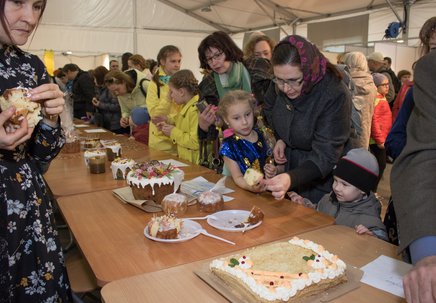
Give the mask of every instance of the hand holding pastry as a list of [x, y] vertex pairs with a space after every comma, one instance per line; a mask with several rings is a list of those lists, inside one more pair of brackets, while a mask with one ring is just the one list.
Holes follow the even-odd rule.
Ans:
[[65, 101], [63, 97], [64, 96], [58, 85], [50, 83], [33, 88], [29, 91], [31, 100], [39, 103], [42, 105], [43, 109], [44, 122], [53, 127], [57, 126], [59, 114], [63, 113]]
[[6, 126], [7, 122], [15, 113], [15, 108], [16, 107], [12, 106], [6, 110], [5, 110], [0, 113], [0, 149], [10, 150], [14, 150], [18, 145], [26, 141], [31, 137], [34, 128], [28, 128], [28, 124], [27, 119], [22, 119], [20, 123], [19, 128], [13, 128]]

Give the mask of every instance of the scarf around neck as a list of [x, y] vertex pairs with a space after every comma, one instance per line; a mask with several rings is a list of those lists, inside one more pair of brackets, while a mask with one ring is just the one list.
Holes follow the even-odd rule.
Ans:
[[218, 74], [214, 72], [213, 74], [215, 83], [218, 93], [220, 100], [227, 92], [239, 89], [246, 91], [251, 93], [251, 89], [250, 78], [248, 72], [242, 62], [233, 62], [232, 65], [231, 70], [228, 77], [228, 84], [225, 86], [222, 85], [220, 78]]
[[303, 83], [302, 92], [305, 94], [309, 93], [316, 84], [321, 81], [326, 73], [326, 69], [327, 61], [326, 57], [320, 52], [316, 46], [304, 38], [298, 35], [290, 35], [281, 40], [279, 43], [280, 44], [288, 43], [295, 47], [300, 57], [300, 67], [303, 74]]

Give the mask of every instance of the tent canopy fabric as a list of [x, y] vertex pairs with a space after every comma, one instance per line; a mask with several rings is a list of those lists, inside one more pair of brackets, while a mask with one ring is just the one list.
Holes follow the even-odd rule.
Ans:
[[[52, 0], [47, 3], [46, 10], [35, 35], [24, 48], [32, 53], [40, 53], [47, 49], [53, 50], [57, 58], [67, 51], [72, 51], [75, 56], [81, 57], [107, 54], [111, 57], [116, 57], [125, 52], [139, 53], [146, 58], [154, 58], [162, 46], [172, 44], [180, 47], [183, 55], [184, 66], [198, 69], [197, 46], [207, 34], [217, 30], [222, 30], [230, 34], [237, 44], [242, 47], [244, 33], [257, 30], [279, 28], [281, 37], [294, 33], [307, 37], [307, 24], [324, 20], [330, 20], [365, 14], [369, 14], [368, 31], [368, 41], [381, 41], [388, 23], [398, 20], [397, 15], [404, 19], [403, 10], [404, 3], [410, 3], [409, 37], [417, 37], [420, 28], [425, 20], [433, 16], [436, 6], [436, 0], [267, 0], [73, 0]], [[417, 40], [411, 39], [407, 45], [417, 45]], [[98, 60], [88, 66], [95, 66], [102, 63]], [[65, 56], [65, 61], [73, 61], [72, 57]]]

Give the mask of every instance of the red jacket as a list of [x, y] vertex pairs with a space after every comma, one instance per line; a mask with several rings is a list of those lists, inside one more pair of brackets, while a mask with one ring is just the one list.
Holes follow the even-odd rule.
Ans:
[[385, 97], [381, 94], [377, 94], [374, 105], [374, 111], [372, 119], [371, 128], [371, 137], [370, 144], [384, 144], [388, 134], [392, 126], [392, 114], [388, 103]]

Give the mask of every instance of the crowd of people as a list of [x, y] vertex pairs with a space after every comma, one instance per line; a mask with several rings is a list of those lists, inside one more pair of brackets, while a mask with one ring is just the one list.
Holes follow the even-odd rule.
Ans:
[[[67, 102], [75, 118], [90, 121], [115, 133], [129, 135], [155, 149], [162, 150], [196, 164], [200, 164], [232, 177], [236, 185], [254, 193], [269, 191], [274, 199], [288, 199], [290, 203], [298, 203], [335, 217], [337, 223], [355, 228], [356, 233], [370, 235], [395, 243], [391, 236], [396, 234], [400, 251], [407, 252], [415, 266], [403, 279], [407, 302], [436, 302], [436, 218], [434, 203], [436, 152], [434, 129], [436, 124], [434, 75], [436, 56], [436, 16], [427, 21], [421, 29], [422, 56], [412, 71], [402, 70], [397, 75], [391, 70], [392, 59], [376, 51], [366, 56], [360, 52], [349, 52], [338, 57], [339, 66], [331, 63], [316, 46], [305, 38], [297, 35], [287, 36], [277, 43], [263, 33], [255, 32], [242, 51], [227, 33], [217, 31], [205, 37], [198, 46], [199, 65], [204, 75], [199, 83], [191, 70], [182, 69], [182, 54], [178, 46], [168, 45], [161, 47], [156, 59], [146, 59], [139, 54], [124, 53], [120, 61], [111, 59], [108, 68], [101, 66], [86, 72], [74, 63], [67, 64], [50, 77], [39, 58], [20, 49], [37, 26], [46, 6], [46, 0], [1, 1], [0, 65], [5, 72], [0, 73], [0, 93], [25, 83], [32, 100], [41, 104], [43, 119], [33, 128], [29, 128], [26, 119], [21, 119], [19, 127], [11, 129], [7, 121], [16, 111], [12, 107], [0, 113], [0, 153], [2, 205], [0, 209], [0, 302], [73, 302], [54, 221], [50, 197], [37, 162], [51, 162], [65, 142], [59, 116]], [[392, 172], [392, 201], [388, 210], [390, 226], [381, 220], [381, 207], [376, 190], [389, 158], [395, 160]], [[248, 184], [243, 174], [249, 169], [254, 169], [265, 175], [254, 184]], [[27, 26], [27, 31], [14, 31], [19, 26]]]

